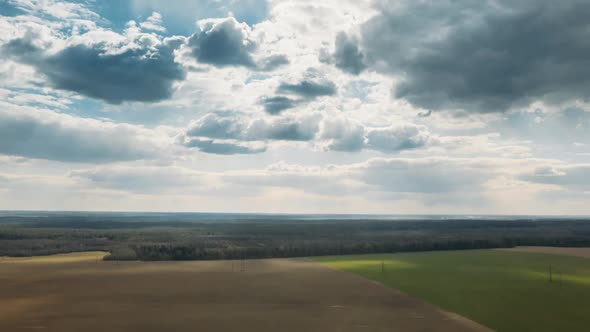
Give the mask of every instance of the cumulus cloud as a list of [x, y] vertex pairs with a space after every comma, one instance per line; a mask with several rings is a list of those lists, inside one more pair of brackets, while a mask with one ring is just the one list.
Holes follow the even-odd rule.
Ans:
[[285, 110], [295, 107], [300, 101], [296, 100], [283, 96], [276, 96], [274, 97], [269, 97], [263, 98], [261, 102], [264, 106], [266, 112], [273, 115], [278, 114]]
[[285, 55], [272, 55], [267, 57], [260, 60], [257, 66], [257, 69], [261, 71], [271, 71], [276, 69], [282, 66], [287, 65], [290, 63], [288, 57]]
[[189, 38], [188, 44], [191, 48], [192, 53], [199, 62], [213, 65], [221, 67], [226, 66], [236, 66], [255, 67], [255, 63], [251, 54], [257, 47], [256, 42], [248, 36], [251, 32], [250, 28], [247, 24], [238, 22], [232, 17], [227, 19], [213, 19], [203, 20], [199, 22], [201, 31], [195, 34]]
[[330, 81], [314, 81], [306, 79], [296, 83], [286, 83], [284, 82], [279, 85], [277, 89], [277, 92], [297, 95], [309, 99], [311, 99], [323, 96], [330, 96], [335, 95], [337, 91], [336, 87], [334, 83]]
[[322, 122], [320, 137], [327, 141], [326, 149], [330, 150], [351, 152], [366, 149], [374, 150], [386, 153], [395, 153], [400, 151], [425, 147], [438, 141], [435, 135], [431, 134], [426, 127], [411, 124], [401, 125], [394, 125], [387, 127], [367, 127], [358, 122], [341, 117], [326, 119]]
[[199, 63], [208, 64], [218, 67], [237, 66], [242, 66], [252, 70], [269, 71], [289, 63], [287, 57], [283, 55], [273, 55], [256, 61], [253, 55], [258, 48], [258, 44], [252, 35], [252, 31], [248, 24], [237, 22], [235, 18], [230, 17], [223, 19], [205, 19], [198, 22], [200, 31], [192, 35], [188, 40], [188, 45], [192, 55], [196, 58]]
[[[65, 42], [60, 40], [40, 40], [37, 33], [30, 31], [23, 36], [12, 40], [2, 46], [3, 52], [16, 60], [33, 66], [37, 71], [46, 76], [50, 84], [56, 88], [75, 92], [115, 104], [127, 101], [154, 102], [168, 98], [172, 95], [174, 83], [185, 78], [185, 71], [181, 65], [175, 62], [173, 51], [182, 43], [179, 38], [168, 38], [162, 39], [153, 35], [139, 32], [135, 23], [130, 22], [126, 37], [109, 31], [94, 32], [73, 36], [66, 40], [64, 47], [59, 47]], [[40, 46], [57, 44], [53, 48]]]
[[424, 126], [408, 125], [403, 126], [393, 126], [382, 128], [373, 128], [367, 132], [367, 148], [385, 152], [393, 152], [423, 147], [434, 140], [432, 136]]
[[294, 141], [312, 141], [318, 131], [320, 117], [316, 115], [312, 115], [296, 117], [284, 117], [268, 119], [258, 119], [250, 120], [243, 116], [236, 114], [222, 116], [213, 113], [209, 113], [191, 124], [180, 139], [181, 145], [197, 148], [204, 152], [221, 154], [252, 153], [265, 152], [265, 148], [259, 145], [253, 146], [239, 142]]
[[186, 136], [191, 137], [200, 137], [224, 139], [236, 139], [240, 137], [244, 134], [244, 130], [246, 126], [245, 122], [242, 121], [233, 116], [223, 116], [213, 113], [209, 113], [192, 123], [191, 124], [186, 132]]
[[68, 162], [97, 163], [157, 158], [162, 157], [162, 142], [158, 142], [156, 132], [139, 127], [123, 124], [118, 124], [90, 119], [85, 119], [49, 111], [38, 111], [31, 109], [2, 109], [0, 113], [0, 154]]
[[196, 137], [222, 139], [236, 139], [246, 141], [258, 141], [275, 140], [298, 141], [305, 141], [313, 139], [318, 130], [319, 116], [315, 115], [311, 115], [298, 117], [285, 117], [269, 119], [259, 119], [249, 120], [243, 116], [237, 115], [222, 116], [212, 113], [210, 113], [199, 119], [190, 125], [185, 135], [189, 137]]
[[139, 25], [142, 29], [155, 31], [160, 32], [164, 32], [167, 30], [166, 29], [163, 25], [163, 21], [162, 16], [161, 14], [157, 12], [153, 12], [145, 21], [140, 23], [140, 25]]
[[[219, 145], [224, 140], [231, 140], [248, 142], [259, 141], [287, 141], [314, 142], [328, 150], [350, 152], [366, 149], [374, 150], [386, 153], [394, 153], [406, 150], [424, 147], [438, 142], [438, 138], [429, 132], [426, 127], [411, 124], [399, 125], [394, 125], [387, 127], [368, 127], [359, 122], [342, 117], [325, 116], [319, 113], [304, 115], [279, 117], [250, 120], [238, 114], [221, 115], [210, 113], [192, 123], [186, 131], [180, 142], [185, 146], [199, 148], [202, 152], [217, 153], [210, 145], [214, 139]], [[235, 153], [243, 153], [264, 152], [261, 148], [252, 149], [242, 146], [238, 147], [232, 142], [232, 147], [226, 146], [230, 151], [241, 151]]]
[[184, 146], [191, 148], [197, 148], [201, 151], [207, 153], [224, 155], [243, 154], [252, 154], [261, 153], [267, 150], [264, 146], [260, 147], [254, 147], [243, 144], [205, 139], [190, 139], [183, 142]]
[[[264, 106], [267, 113], [275, 115], [283, 111], [294, 107], [298, 105], [304, 105], [320, 97], [334, 96], [338, 92], [335, 83], [325, 78], [315, 68], [309, 68], [304, 73], [303, 78], [290, 82], [281, 82], [277, 87], [275, 91], [278, 95], [271, 97], [264, 97], [261, 102]], [[284, 96], [288, 95], [292, 97]]]
[[365, 127], [359, 122], [341, 117], [328, 119], [322, 123], [321, 132], [320, 137], [327, 141], [327, 150], [344, 151], [357, 151], [362, 149], [366, 145], [365, 132]]
[[[276, 89], [277, 96], [271, 97], [266, 97], [261, 100], [267, 113], [275, 115], [285, 110], [295, 107], [295, 106], [305, 104], [317, 98], [327, 96], [334, 96], [337, 92], [336, 85], [331, 81], [325, 79], [311, 78], [305, 78], [294, 83], [281, 82]], [[284, 94], [298, 97], [296, 99], [284, 96]]]
[[469, 0], [428, 2], [418, 1], [381, 0], [376, 3], [377, 14], [362, 26], [362, 45], [368, 62], [379, 71], [390, 73], [400, 79], [395, 88], [395, 96], [406, 100], [418, 107], [437, 110], [460, 110], [480, 112], [497, 112], [541, 100], [551, 103], [578, 99], [587, 101], [587, 88], [590, 83], [590, 66], [586, 65], [590, 53], [590, 23], [585, 14], [590, 11], [590, 3], [574, 0], [556, 2], [548, 0], [538, 1], [473, 1]]
[[330, 54], [326, 54], [325, 49], [320, 55], [320, 61], [328, 63], [333, 63], [337, 68], [354, 75], [358, 75], [367, 67], [364, 61], [364, 54], [360, 50], [358, 38], [349, 35], [344, 32], [340, 32], [336, 37], [334, 53]]
[[254, 120], [250, 123], [246, 132], [246, 138], [254, 140], [273, 140], [296, 141], [309, 141], [314, 138], [318, 130], [318, 117], [313, 115], [304, 117], [294, 118], [287, 117], [269, 120], [263, 119]]

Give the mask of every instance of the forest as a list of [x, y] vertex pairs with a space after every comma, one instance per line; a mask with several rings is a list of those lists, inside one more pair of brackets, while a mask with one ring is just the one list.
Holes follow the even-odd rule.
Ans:
[[545, 246], [578, 247], [590, 246], [590, 220], [582, 218], [475, 218], [373, 219], [369, 217], [349, 218], [339, 218], [335, 216], [312, 218], [301, 216], [176, 214], [56, 213], [41, 214], [15, 213], [0, 215], [0, 256], [31, 256], [83, 251], [106, 251], [112, 253], [105, 259], [116, 260], [195, 260], [297, 257], [355, 254], [472, 249], [540, 245]]

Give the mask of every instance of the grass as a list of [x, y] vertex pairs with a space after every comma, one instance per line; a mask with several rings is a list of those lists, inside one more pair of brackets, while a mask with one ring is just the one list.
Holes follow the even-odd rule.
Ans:
[[[590, 331], [590, 259], [556, 255], [488, 250], [458, 251], [327, 257], [316, 258], [317, 260], [331, 267], [352, 272], [415, 296], [449, 311], [455, 312], [500, 332], [541, 331]], [[549, 266], [553, 270], [553, 282], [549, 282]], [[385, 265], [382, 273], [382, 261]]]

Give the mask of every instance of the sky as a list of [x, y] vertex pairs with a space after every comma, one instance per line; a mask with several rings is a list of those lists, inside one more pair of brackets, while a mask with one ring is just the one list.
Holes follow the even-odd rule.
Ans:
[[0, 209], [21, 210], [168, 211], [304, 213], [590, 215], [590, 2], [578, 0], [443, 0], [439, 1], [391, 0], [215, 0], [124, 0], [118, 1], [0, 0]]

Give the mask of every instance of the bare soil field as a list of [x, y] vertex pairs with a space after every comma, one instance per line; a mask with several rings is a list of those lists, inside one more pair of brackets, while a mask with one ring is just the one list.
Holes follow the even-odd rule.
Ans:
[[590, 258], [590, 248], [580, 248], [552, 247], [530, 246], [521, 246], [513, 248], [497, 249], [498, 250], [516, 251], [520, 252], [539, 253], [555, 254], [562, 255], [579, 257]]
[[100, 260], [105, 253], [95, 252], [30, 258], [0, 258], [0, 331], [131, 331], [395, 331], [477, 331], [486, 329], [473, 322], [453, 314], [448, 314], [430, 305], [404, 294], [350, 273], [338, 271], [304, 259], [278, 259], [239, 261], [161, 262], [112, 262]]

